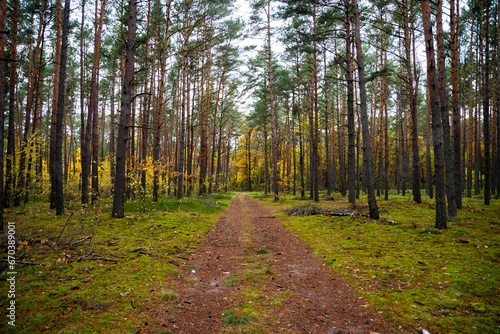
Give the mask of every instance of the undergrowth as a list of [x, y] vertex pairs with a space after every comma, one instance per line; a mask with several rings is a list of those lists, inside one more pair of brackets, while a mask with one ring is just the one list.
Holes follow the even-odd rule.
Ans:
[[[179, 200], [166, 198], [154, 203], [149, 200], [137, 200], [126, 203], [125, 208], [126, 217], [119, 219], [110, 219], [112, 204], [110, 198], [104, 198], [94, 205], [87, 208], [68, 202], [67, 215], [57, 218], [46, 202], [32, 201], [23, 208], [5, 209], [5, 221], [16, 222], [16, 235], [18, 242], [17, 258], [16, 327], [9, 327], [19, 333], [63, 332], [68, 333], [133, 333], [139, 325], [147, 320], [141, 309], [155, 300], [169, 300], [177, 297], [176, 292], [169, 290], [169, 283], [179, 272], [177, 268], [200, 244], [234, 195], [234, 193], [200, 197], [190, 197]], [[3, 290], [0, 307], [5, 310], [7, 301]], [[2, 277], [6, 278], [6, 268], [3, 262]], [[1, 328], [8, 329], [3, 318]]]
[[[334, 217], [325, 215], [300, 217], [289, 216], [281, 209], [295, 204], [290, 200], [285, 200], [280, 203], [264, 200], [267, 205], [275, 207], [278, 216], [297, 236], [314, 249], [316, 254], [323, 258], [324, 262], [343, 275], [358, 292], [384, 313], [385, 317], [397, 327], [401, 325], [403, 330], [411, 332], [420, 327], [435, 333], [500, 333], [500, 219], [500, 201], [492, 200], [491, 206], [485, 206], [479, 198], [464, 198], [463, 208], [458, 213], [459, 219], [449, 223], [449, 228], [444, 231], [433, 229], [434, 211], [434, 200], [425, 199], [421, 204], [414, 203], [410, 198], [392, 194], [389, 201], [378, 200], [381, 220], [372, 220], [363, 216]], [[346, 199], [337, 195], [335, 201], [313, 203], [326, 210], [336, 210], [349, 207]], [[357, 201], [356, 209], [361, 212], [367, 210], [366, 196]]]

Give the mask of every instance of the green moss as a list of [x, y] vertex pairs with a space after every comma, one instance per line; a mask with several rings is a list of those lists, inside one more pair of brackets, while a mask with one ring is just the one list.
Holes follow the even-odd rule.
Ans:
[[[157, 204], [148, 200], [127, 202], [124, 219], [111, 219], [112, 198], [104, 198], [94, 206], [82, 208], [78, 205], [68, 207], [67, 211], [74, 213], [56, 248], [38, 243], [32, 246], [24, 257], [23, 261], [50, 264], [46, 266], [18, 266], [18, 271], [23, 280], [16, 294], [17, 306], [24, 319], [16, 329], [20, 333], [38, 333], [55, 324], [51, 331], [58, 332], [95, 333], [109, 332], [109, 328], [119, 328], [120, 332], [134, 332], [138, 324], [145, 319], [145, 315], [140, 313], [140, 306], [147, 304], [149, 299], [156, 297], [154, 291], [161, 291], [172, 278], [179, 275], [179, 269], [168, 261], [173, 260], [181, 264], [185, 261], [179, 257], [187, 257], [196, 250], [235, 194], [210, 196], [219, 205], [215, 207], [204, 207], [205, 198], [166, 199]], [[26, 239], [43, 239], [54, 240], [60, 233], [68, 217], [56, 217], [48, 208], [48, 202], [33, 201], [26, 205], [26, 210], [22, 213], [6, 210], [5, 219], [17, 222], [17, 227]], [[0, 308], [5, 306], [5, 299], [0, 299]], [[84, 242], [68, 247], [85, 237]], [[137, 307], [131, 307], [132, 298]], [[117, 261], [107, 261], [102, 259], [112, 259]], [[56, 259], [63, 259], [59, 264]], [[50, 321], [57, 318], [57, 322]]]
[[[500, 242], [500, 227], [498, 223], [499, 201], [492, 201], [491, 206], [484, 206], [481, 199], [464, 199], [464, 209], [459, 210], [459, 220], [450, 223], [447, 230], [433, 229], [434, 211], [434, 202], [424, 197], [423, 204], [416, 204], [407, 197], [392, 195], [390, 201], [378, 201], [381, 216], [381, 220], [372, 220], [363, 216], [349, 217], [316, 216], [302, 217], [290, 217], [282, 212], [276, 214], [291, 231], [314, 249], [315, 254], [340, 273], [364, 296], [390, 320], [403, 326], [405, 330], [422, 326], [432, 332], [494, 332], [498, 330], [494, 325], [500, 311], [500, 298], [497, 292], [500, 273], [498, 246]], [[326, 210], [350, 207], [345, 198], [336, 195], [335, 200], [314, 204]], [[280, 209], [297, 205], [289, 201], [275, 203], [266, 198], [261, 198], [262, 203]], [[356, 206], [362, 213], [367, 207], [366, 197], [362, 196]], [[300, 204], [308, 204], [307, 200]]]

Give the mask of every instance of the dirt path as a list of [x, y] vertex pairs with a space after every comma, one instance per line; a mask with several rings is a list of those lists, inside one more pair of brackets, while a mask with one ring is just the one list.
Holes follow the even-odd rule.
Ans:
[[[248, 196], [240, 194], [231, 201], [231, 205], [221, 217], [203, 246], [187, 263], [187, 267], [171, 287], [180, 297], [150, 312], [153, 320], [148, 329], [159, 328], [175, 333], [329, 333], [389, 333], [394, 331], [383, 324], [375, 311], [360, 297], [355, 295], [352, 290], [338, 275], [328, 268], [311, 251], [280, 223], [266, 207]], [[250, 324], [236, 324], [250, 321]]]

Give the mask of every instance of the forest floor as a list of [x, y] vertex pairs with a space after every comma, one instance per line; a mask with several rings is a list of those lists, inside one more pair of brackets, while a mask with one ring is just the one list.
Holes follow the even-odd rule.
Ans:
[[[156, 203], [139, 199], [126, 203], [126, 218], [111, 219], [111, 198], [105, 198], [90, 207], [83, 207], [76, 201], [67, 202], [67, 215], [57, 218], [44, 200], [34, 200], [23, 207], [5, 210], [5, 221], [15, 222], [17, 244], [16, 259], [16, 327], [7, 326], [5, 318], [1, 320], [0, 333], [149, 333], [153, 334], [182, 333], [389, 333], [393, 332], [414, 333], [424, 328], [433, 333], [500, 333], [500, 201], [492, 200], [491, 206], [484, 206], [481, 197], [465, 198], [458, 220], [450, 222], [447, 231], [433, 229], [434, 201], [425, 197], [422, 204], [414, 204], [410, 195], [402, 196], [393, 192], [387, 202], [378, 198], [381, 220], [372, 220], [366, 217], [366, 197], [362, 195], [356, 206], [350, 206], [345, 197], [322, 196], [320, 203], [288, 195], [276, 201], [259, 193], [232, 193], [180, 199], [166, 198]], [[3, 316], [8, 302], [6, 285], [1, 284], [0, 312]], [[4, 261], [0, 265], [1, 279], [6, 279], [7, 267]], [[306, 216], [289, 215], [293, 210]]]
[[219, 220], [213, 231], [209, 234], [204, 246], [193, 255], [186, 268], [170, 287], [179, 297], [167, 303], [157, 302], [148, 310], [154, 320], [150, 328], [164, 327], [174, 333], [366, 333], [387, 333], [395, 332], [385, 325], [376, 311], [366, 303], [365, 298], [355, 295], [352, 289], [338, 274], [327, 268], [319, 258], [295, 236], [262, 204], [244, 194], [236, 197], [231, 201], [231, 205]]

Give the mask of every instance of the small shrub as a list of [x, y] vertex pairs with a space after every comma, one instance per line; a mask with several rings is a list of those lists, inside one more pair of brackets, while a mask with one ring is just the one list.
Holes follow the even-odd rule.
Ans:
[[261, 248], [256, 251], [258, 255], [259, 254], [269, 254], [270, 252], [270, 251], [264, 248]]

